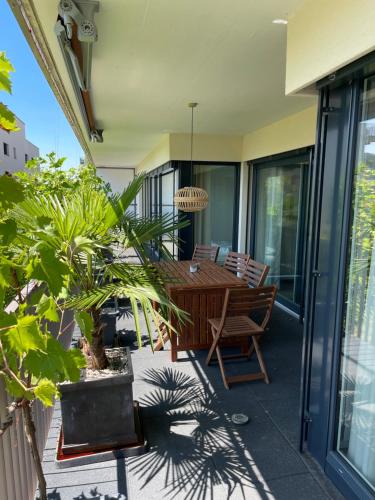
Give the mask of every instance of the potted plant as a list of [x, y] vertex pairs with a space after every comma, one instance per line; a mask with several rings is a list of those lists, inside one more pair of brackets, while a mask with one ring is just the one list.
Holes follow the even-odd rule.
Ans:
[[[40, 196], [31, 192], [26, 199], [15, 207], [13, 213], [17, 222], [27, 234], [35, 236], [35, 253], [46, 247], [69, 271], [66, 289], [65, 307], [76, 309], [76, 318], [85, 340], [84, 347], [89, 369], [105, 370], [108, 363], [103, 344], [103, 326], [100, 308], [108, 299], [115, 297], [128, 299], [132, 310], [139, 345], [141, 345], [141, 334], [139, 316], [139, 307], [143, 311], [149, 336], [152, 344], [153, 330], [150, 319], [154, 320], [155, 328], [161, 323], [168, 324], [168, 314], [172, 312], [183, 320], [184, 314], [168, 298], [159, 276], [146, 256], [146, 245], [151, 239], [157, 242], [166, 255], [162, 236], [167, 233], [171, 240], [177, 229], [184, 226], [186, 222], [177, 222], [173, 216], [163, 216], [150, 220], [137, 217], [127, 212], [141, 188], [144, 178], [139, 176], [119, 195], [112, 195], [105, 191], [88, 185], [86, 189], [75, 190], [68, 196]], [[135, 437], [131, 383], [133, 379], [130, 356], [126, 360], [127, 372], [61, 385], [64, 449], [77, 451], [102, 449], [109, 446], [117, 446], [134, 441]], [[116, 245], [125, 249], [130, 247], [136, 250], [141, 260], [141, 265], [107, 259]], [[39, 274], [32, 261], [30, 265], [30, 276], [37, 279]], [[160, 307], [154, 310], [153, 303], [158, 303]]]
[[[79, 349], [64, 349], [61, 343], [62, 338], [69, 330], [64, 323], [64, 312], [59, 308], [58, 299], [63, 289], [68, 270], [46, 247], [41, 246], [34, 256], [34, 271], [38, 276], [38, 285], [30, 294], [24, 285], [30, 281], [30, 240], [20, 228], [12, 217], [12, 211], [17, 203], [22, 203], [24, 196], [22, 185], [10, 176], [4, 174], [0, 179], [0, 371], [0, 375], [10, 397], [10, 403], [5, 410], [6, 418], [0, 424], [0, 437], [13, 424], [15, 411], [21, 411], [26, 435], [34, 462], [39, 484], [40, 499], [47, 500], [46, 485], [37, 444], [36, 428], [33, 421], [32, 406], [38, 401], [47, 407], [53, 405], [55, 397], [59, 395], [58, 384], [64, 381], [78, 381], [80, 377], [80, 370], [87, 363]], [[50, 267], [55, 268], [54, 274], [44, 272]], [[14, 298], [11, 307], [6, 307], [8, 301]]]

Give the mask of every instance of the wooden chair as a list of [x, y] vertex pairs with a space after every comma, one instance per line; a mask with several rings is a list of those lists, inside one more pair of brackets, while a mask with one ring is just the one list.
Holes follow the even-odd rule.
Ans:
[[217, 260], [218, 255], [220, 247], [216, 245], [208, 246], [210, 245], [204, 245], [196, 244], [192, 258], [193, 261], [197, 261], [210, 260], [214, 262], [218, 261]]
[[268, 265], [257, 262], [249, 257], [246, 268], [242, 276], [242, 278], [250, 287], [255, 288], [263, 286], [268, 274], [270, 268]]
[[224, 268], [238, 275], [242, 278], [247, 266], [250, 256], [246, 254], [230, 251], [227, 255], [224, 262]]
[[[270, 318], [276, 294], [276, 286], [263, 287], [244, 289], [227, 289], [224, 301], [223, 310], [221, 318], [216, 318], [208, 319], [213, 337], [213, 341], [206, 360], [206, 364], [209, 365], [215, 352], [225, 387], [229, 390], [229, 385], [232, 383], [264, 379], [267, 384], [270, 382], [258, 340], [264, 333]], [[221, 341], [235, 340], [239, 340], [249, 336], [252, 340], [252, 346], [255, 351], [260, 367], [261, 372], [227, 377], [225, 372], [223, 359], [234, 359], [244, 357], [249, 357], [251, 349], [244, 353], [226, 356], [222, 356], [220, 348]], [[249, 318], [249, 313], [255, 310], [264, 312], [263, 320], [258, 323]]]

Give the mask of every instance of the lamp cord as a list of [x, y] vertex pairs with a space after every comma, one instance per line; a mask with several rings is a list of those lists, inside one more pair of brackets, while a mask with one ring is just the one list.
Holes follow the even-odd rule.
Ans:
[[191, 148], [190, 154], [191, 152], [191, 172], [193, 168], [193, 135], [194, 127], [193, 129], [194, 113], [194, 107], [191, 107], [191, 146], [190, 150]]

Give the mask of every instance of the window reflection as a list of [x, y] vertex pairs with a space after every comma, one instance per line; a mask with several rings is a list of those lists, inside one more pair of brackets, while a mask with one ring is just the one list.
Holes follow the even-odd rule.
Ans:
[[362, 96], [362, 117], [359, 125], [356, 164], [354, 175], [350, 248], [347, 270], [347, 276], [341, 361], [337, 448], [368, 484], [375, 488], [375, 141], [375, 78], [366, 79]]

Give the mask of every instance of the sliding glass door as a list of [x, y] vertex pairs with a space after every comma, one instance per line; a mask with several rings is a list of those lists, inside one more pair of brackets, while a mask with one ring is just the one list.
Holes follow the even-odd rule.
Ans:
[[218, 261], [223, 262], [226, 254], [236, 246], [237, 232], [236, 228], [239, 223], [234, 219], [238, 208], [237, 197], [237, 166], [232, 164], [195, 164], [193, 168], [193, 185], [203, 188], [207, 191], [209, 198], [209, 203], [206, 209], [200, 212], [194, 214], [193, 224], [194, 228], [194, 244], [197, 243], [209, 245], [218, 245], [220, 249]]
[[349, 255], [347, 261], [344, 309], [342, 332], [337, 421], [337, 450], [370, 487], [375, 495], [375, 76], [365, 80], [361, 98], [361, 106], [352, 196], [352, 203], [349, 242]]
[[375, 95], [374, 56], [369, 57], [338, 74], [334, 83], [329, 79], [321, 82], [316, 149], [317, 158], [312, 181], [311, 226], [307, 264], [308, 272], [305, 325], [306, 338], [303, 355], [304, 391], [302, 397], [302, 438], [306, 438], [307, 448], [342, 492], [346, 498], [369, 500], [375, 498]]
[[[168, 163], [162, 167], [153, 171], [145, 180], [143, 191], [143, 215], [152, 219], [160, 217], [161, 215], [174, 217], [178, 214], [173, 201], [175, 191], [178, 189], [178, 184], [179, 174], [178, 170]], [[164, 247], [169, 257], [178, 258], [178, 235], [176, 230], [175, 235], [167, 234], [163, 236]], [[154, 260], [160, 260], [165, 256], [160, 253], [160, 242], [154, 241], [150, 241], [149, 247], [150, 257]]]
[[263, 160], [254, 164], [253, 224], [252, 237], [250, 243], [251, 253], [257, 261], [264, 263], [271, 266], [267, 282], [276, 284], [278, 288], [278, 300], [294, 310], [299, 311], [302, 303], [303, 279], [303, 266], [306, 234], [305, 234], [307, 210], [307, 180], [309, 161], [309, 153], [296, 155], [282, 155], [279, 159]]

